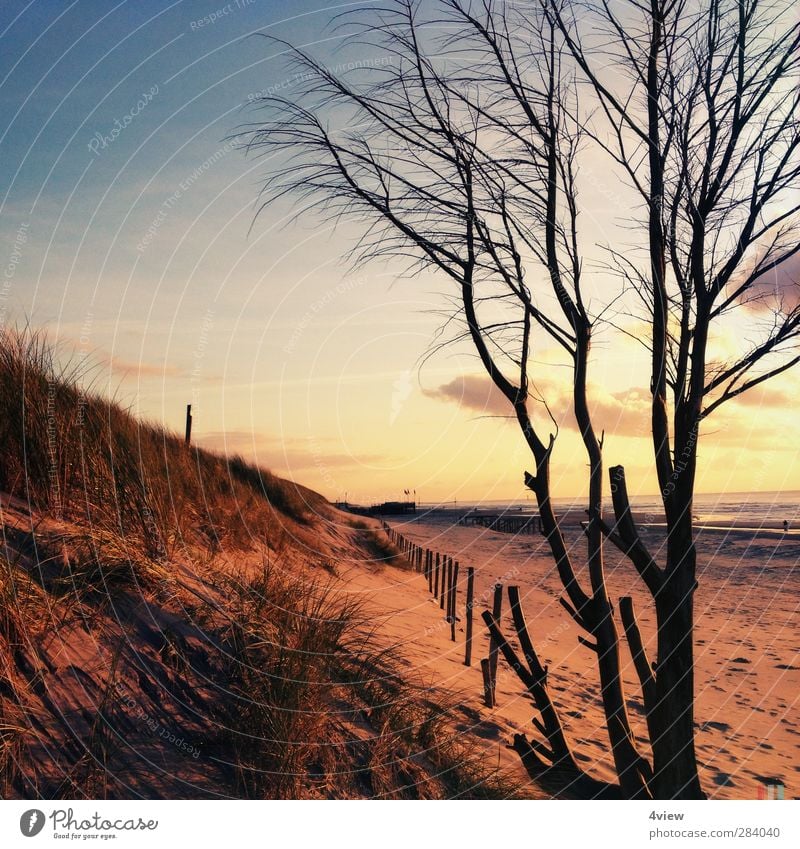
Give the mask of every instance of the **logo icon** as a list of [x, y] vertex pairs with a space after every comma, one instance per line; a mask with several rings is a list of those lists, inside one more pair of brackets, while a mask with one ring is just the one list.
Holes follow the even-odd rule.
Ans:
[[784, 800], [785, 796], [784, 784], [776, 779], [769, 782], [763, 782], [758, 789], [758, 800]]
[[394, 424], [403, 406], [412, 393], [413, 389], [411, 378], [411, 371], [407, 369], [398, 376], [393, 383], [392, 387], [391, 410], [389, 420], [390, 425]]
[[22, 814], [20, 821], [20, 829], [23, 835], [29, 837], [33, 837], [39, 834], [42, 830], [45, 824], [45, 815], [41, 810], [35, 809], [31, 809]]

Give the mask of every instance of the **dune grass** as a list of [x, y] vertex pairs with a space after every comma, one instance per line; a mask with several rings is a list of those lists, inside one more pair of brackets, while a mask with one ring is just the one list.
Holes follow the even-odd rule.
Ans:
[[278, 515], [304, 524], [325, 501], [310, 491], [236, 457], [227, 458], [196, 447], [187, 448], [182, 438], [158, 425], [140, 421], [127, 410], [92, 390], [92, 368], [84, 361], [62, 356], [41, 332], [1, 330], [0, 335], [0, 439], [0, 488], [51, 514], [84, 521], [88, 527], [115, 532], [156, 561], [170, 556], [181, 542], [247, 546]]
[[[0, 561], [0, 796], [46, 795], [56, 798], [97, 798], [121, 793], [116, 771], [125, 769], [125, 727], [115, 675], [136, 665], [136, 646], [121, 650], [126, 624], [117, 619], [120, 609], [134, 616], [136, 599], [160, 605], [181, 628], [201, 629], [208, 642], [192, 652], [164, 629], [160, 677], [179, 686], [193, 680], [193, 668], [204, 667], [222, 701], [209, 707], [207, 741], [221, 764], [230, 764], [230, 795], [252, 798], [430, 798], [516, 795], [518, 788], [483, 765], [447, 726], [448, 707], [394, 673], [393, 658], [373, 652], [359, 607], [336, 594], [337, 562], [329, 552], [311, 556], [314, 535], [331, 511], [319, 495], [244, 461], [185, 445], [179, 435], [140, 420], [93, 389], [91, 367], [58, 353], [41, 334], [0, 332], [0, 490], [18, 500], [30, 514], [31, 526], [6, 525]], [[58, 725], [59, 707], [48, 704], [40, 670], [56, 663], [47, 657], [49, 636], [75, 622], [110, 661], [79, 672], [90, 685], [82, 711], [94, 718], [81, 737], [70, 732], [59, 779], [44, 775], [27, 747], [36, 734], [25, 704]], [[369, 523], [350, 528], [364, 564], [404, 563], [396, 547]], [[173, 570], [176, 557], [189, 564], [206, 589], [183, 585]], [[291, 553], [308, 568], [286, 570], [281, 552]], [[148, 704], [147, 692], [133, 692], [137, 702]], [[230, 565], [240, 561], [250, 564], [239, 573]], [[257, 553], [267, 551], [259, 572]]]
[[257, 579], [226, 581], [225, 590], [237, 623], [233, 639], [236, 649], [232, 688], [235, 696], [223, 721], [231, 748], [237, 753], [239, 793], [245, 798], [405, 798], [412, 799], [466, 797], [504, 798], [519, 794], [522, 789], [507, 777], [488, 768], [483, 758], [473, 753], [448, 726], [449, 707], [393, 672], [393, 658], [370, 649], [367, 626], [357, 603], [340, 599], [330, 585], [319, 581], [303, 584], [267, 567]]

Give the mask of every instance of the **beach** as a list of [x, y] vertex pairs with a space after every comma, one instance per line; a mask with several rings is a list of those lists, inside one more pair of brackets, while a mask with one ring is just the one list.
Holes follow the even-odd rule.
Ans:
[[[536, 649], [549, 670], [550, 688], [581, 766], [597, 779], [614, 781], [593, 653], [576, 640], [580, 631], [558, 602], [562, 590], [544, 539], [539, 535], [514, 535], [458, 525], [459, 510], [434, 511], [388, 523], [414, 543], [453, 558], [460, 563], [457, 639], [452, 643], [449, 628], [422, 575], [389, 567], [372, 574], [354, 566], [340, 576], [373, 610], [374, 641], [394, 649], [411, 674], [457, 696], [461, 715], [458, 728], [501, 765], [526, 777], [515, 753], [507, 747], [515, 733], [537, 736], [530, 719], [537, 713], [520, 681], [500, 659], [496, 709], [484, 707], [479, 659], [488, 655], [488, 639], [479, 613], [490, 606], [494, 584], [518, 585]], [[776, 526], [753, 531], [726, 523], [722, 530], [715, 520], [699, 532], [695, 643], [696, 741], [703, 785], [709, 797], [721, 799], [756, 799], [779, 785], [789, 799], [800, 776], [800, 725], [796, 719], [800, 687], [800, 638], [797, 627], [797, 603], [800, 587], [800, 534], [782, 534]], [[616, 607], [620, 596], [632, 595], [649, 660], [655, 660], [655, 616], [649, 596], [632, 566], [612, 546], [606, 546], [606, 571], [610, 597]], [[621, 650], [628, 711], [642, 752], [649, 757], [643, 703], [628, 647], [622, 639]], [[475, 567], [475, 646], [471, 668], [464, 666], [465, 567]], [[581, 513], [575, 510], [563, 513], [561, 523], [578, 575], [586, 582]], [[646, 529], [647, 544], [657, 560], [664, 530], [653, 522]], [[514, 636], [505, 595], [502, 623], [507, 635]]]

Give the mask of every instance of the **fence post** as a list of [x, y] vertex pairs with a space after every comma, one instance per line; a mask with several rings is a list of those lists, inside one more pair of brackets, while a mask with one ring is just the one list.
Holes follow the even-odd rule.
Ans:
[[[499, 647], [495, 640], [490, 637], [489, 672], [492, 695], [492, 707], [496, 705], [496, 685]], [[497, 583], [494, 587], [493, 609], [492, 614], [499, 627], [501, 618], [502, 606], [503, 588], [501, 584]]]
[[436, 556], [435, 570], [434, 593], [434, 598], [438, 598], [439, 589], [440, 573], [440, 555], [437, 551]]
[[442, 576], [442, 581], [440, 585], [440, 590], [439, 603], [440, 609], [445, 610], [445, 605], [446, 591], [449, 592], [449, 582], [452, 572], [452, 559], [446, 556], [445, 556], [443, 565]]
[[467, 572], [466, 622], [466, 641], [464, 665], [471, 666], [473, 633], [473, 616], [474, 594], [474, 567], [468, 567]]
[[490, 662], [486, 657], [480, 660], [482, 674], [484, 693], [484, 700], [487, 707], [492, 709], [494, 706], [494, 698], [491, 679]]
[[451, 624], [451, 639], [454, 643], [456, 640], [456, 629], [457, 617], [456, 613], [457, 603], [457, 592], [459, 568], [458, 562], [456, 561], [453, 568], [453, 578], [451, 590], [451, 601], [450, 606], [451, 614], [450, 618]]

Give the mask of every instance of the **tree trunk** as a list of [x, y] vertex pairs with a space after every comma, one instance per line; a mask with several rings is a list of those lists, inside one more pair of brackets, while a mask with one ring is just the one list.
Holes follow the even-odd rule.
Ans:
[[655, 702], [652, 719], [654, 734], [651, 740], [654, 772], [652, 786], [654, 797], [660, 799], [705, 799], [699, 780], [694, 735], [693, 595], [696, 588], [695, 572], [696, 554], [691, 533], [691, 515], [689, 509], [689, 515], [671, 535], [665, 583], [655, 600], [658, 621]]

